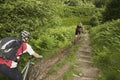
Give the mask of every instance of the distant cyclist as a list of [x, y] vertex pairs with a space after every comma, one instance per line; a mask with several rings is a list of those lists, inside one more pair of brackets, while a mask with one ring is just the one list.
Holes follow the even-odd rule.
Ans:
[[80, 39], [82, 31], [83, 31], [83, 26], [80, 22], [80, 24], [78, 24], [75, 30], [75, 37], [76, 39]]
[[[26, 52], [28, 52], [30, 56], [31, 55], [32, 55], [36, 58], [40, 58], [44, 57], [36, 53], [28, 43], [27, 43], [29, 39], [30, 35], [31, 34], [27, 31], [23, 30], [22, 32], [21, 30], [21, 37], [19, 38], [15, 38], [11, 37], [3, 38], [0, 42], [0, 44], [2, 44], [4, 45], [1, 45], [1, 49], [3, 49], [10, 46], [14, 40], [15, 41], [15, 39], [17, 41], [21, 43], [20, 44], [20, 46], [15, 46], [17, 44], [18, 44], [16, 41], [16, 44], [15, 43], [14, 41], [14, 44], [15, 45], [12, 45], [13, 47], [8, 50], [7, 51], [8, 53], [11, 49], [12, 51], [12, 48], [16, 48], [17, 50], [14, 56], [10, 57], [9, 59], [6, 57], [4, 57], [0, 56], [0, 74], [4, 75], [10, 79], [11, 80], [22, 80], [22, 75], [20, 71], [18, 69], [17, 65], [20, 60], [20, 56]], [[0, 77], [0, 80], [4, 80], [5, 79], [1, 79]], [[2, 43], [6, 42], [5, 44]], [[13, 50], [12, 52], [14, 52]]]

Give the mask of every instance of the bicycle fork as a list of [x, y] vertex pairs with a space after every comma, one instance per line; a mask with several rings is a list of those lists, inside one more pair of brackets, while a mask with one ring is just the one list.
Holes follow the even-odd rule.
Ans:
[[28, 74], [28, 68], [29, 70], [31, 60], [29, 60], [26, 65], [23, 69], [21, 73], [23, 74], [23, 80], [26, 80], [27, 72]]

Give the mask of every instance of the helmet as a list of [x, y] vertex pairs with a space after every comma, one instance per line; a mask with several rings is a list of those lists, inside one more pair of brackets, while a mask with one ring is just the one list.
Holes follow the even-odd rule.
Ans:
[[30, 33], [27, 31], [23, 30], [22, 32], [21, 30], [21, 36], [24, 41], [28, 41], [25, 39], [30, 37]]

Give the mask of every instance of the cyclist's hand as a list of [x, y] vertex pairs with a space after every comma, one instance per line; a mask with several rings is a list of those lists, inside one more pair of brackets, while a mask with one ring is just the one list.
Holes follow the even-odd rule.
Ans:
[[40, 58], [39, 59], [43, 58], [43, 56], [36, 53], [35, 53], [32, 55], [36, 58]]
[[40, 54], [38, 58], [41, 59], [44, 57], [41, 55]]

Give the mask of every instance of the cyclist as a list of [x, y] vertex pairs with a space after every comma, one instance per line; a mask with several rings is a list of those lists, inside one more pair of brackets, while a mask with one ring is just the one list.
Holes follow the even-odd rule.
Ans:
[[36, 58], [40, 58], [44, 57], [40, 55], [33, 50], [31, 46], [27, 43], [29, 39], [30, 35], [31, 34], [27, 31], [23, 30], [22, 32], [21, 30], [21, 35], [20, 39], [22, 40], [22, 43], [18, 49], [16, 54], [15, 55], [17, 56], [15, 56], [17, 60], [11, 60], [5, 59], [1, 57], [0, 58], [0, 74], [4, 75], [10, 79], [11, 80], [22, 80], [22, 75], [20, 71], [18, 69], [17, 65], [20, 60], [20, 56], [24, 53], [27, 52], [31, 55], [32, 55]]
[[81, 23], [79, 24], [78, 24], [75, 30], [75, 37], [77, 40], [80, 39], [81, 36], [79, 35], [82, 33], [83, 27]]

